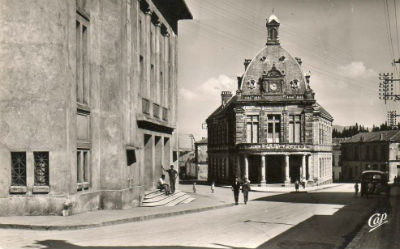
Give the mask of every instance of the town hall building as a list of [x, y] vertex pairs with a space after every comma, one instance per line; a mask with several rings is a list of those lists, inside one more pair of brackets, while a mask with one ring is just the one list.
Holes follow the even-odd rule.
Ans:
[[268, 183], [278, 183], [289, 184], [297, 180], [303, 180], [313, 184], [323, 184], [332, 182], [332, 125], [333, 117], [316, 101], [314, 92], [310, 86], [310, 73], [303, 73], [301, 58], [294, 57], [281, 47], [279, 39], [279, 31], [280, 21], [273, 13], [267, 20], [266, 24], [268, 35], [266, 46], [251, 60], [244, 60], [245, 72], [238, 80], [238, 88], [234, 97], [230, 91], [223, 91], [221, 95], [221, 104], [206, 120], [208, 128], [208, 153], [209, 159], [208, 180], [220, 183], [230, 183], [234, 177], [247, 178], [253, 183], [257, 183], [261, 185]]

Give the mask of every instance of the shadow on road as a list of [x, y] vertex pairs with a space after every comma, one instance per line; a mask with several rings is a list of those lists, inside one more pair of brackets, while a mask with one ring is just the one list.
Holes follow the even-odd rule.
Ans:
[[[172, 246], [81, 246], [73, 244], [72, 244], [64, 240], [44, 240], [42, 241], [36, 241], [34, 246], [28, 246], [25, 248], [37, 248], [37, 246], [40, 246], [40, 248], [49, 249], [81, 249], [85, 248], [90, 249], [127, 249], [146, 248], [150, 248], [169, 249], [178, 248], [185, 249], [183, 248], [194, 249], [212, 249], [212, 247], [198, 247], [178, 246], [174, 245]], [[214, 247], [216, 248], [220, 248], [220, 246], [231, 248], [235, 249], [239, 247], [234, 247], [230, 245], [216, 244], [215, 245], [219, 247]]]
[[[365, 224], [372, 213], [378, 210], [388, 209], [387, 202], [387, 198], [382, 196], [376, 196], [368, 198], [362, 198], [351, 193], [335, 192], [319, 192], [317, 193], [291, 193], [265, 197], [256, 199], [255, 201], [262, 201], [296, 203], [325, 204], [336, 204], [344, 206], [332, 215], [315, 215], [259, 246], [259, 248], [289, 248], [293, 249], [308, 248], [328, 249], [339, 248], [345, 248], [361, 228]], [[302, 210], [297, 211], [302, 213]]]
[[299, 193], [291, 192], [293, 193], [288, 193], [271, 196], [263, 197], [255, 199], [255, 201], [268, 201], [279, 202], [302, 203], [325, 204], [335, 204], [346, 205], [351, 203], [362, 197], [355, 197], [353, 193], [333, 192], [314, 192], [316, 193], [298, 192]]

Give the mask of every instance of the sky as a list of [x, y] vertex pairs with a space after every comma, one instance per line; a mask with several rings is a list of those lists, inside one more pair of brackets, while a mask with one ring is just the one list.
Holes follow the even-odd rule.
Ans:
[[385, 105], [378, 97], [379, 73], [399, 73], [399, 67], [394, 67], [392, 63], [394, 58], [400, 58], [399, 30], [396, 22], [397, 10], [400, 18], [400, 0], [390, 0], [233, 0], [185, 0], [193, 16], [193, 20], [179, 20], [178, 33], [178, 128], [180, 134], [193, 134], [197, 140], [207, 135], [207, 130], [202, 125], [210, 114], [221, 104], [220, 91], [230, 90], [235, 94], [237, 87], [237, 77], [244, 73], [244, 59], [252, 59], [265, 45], [267, 39], [266, 20], [273, 12], [279, 19], [281, 24], [279, 29], [280, 43], [292, 56], [302, 58], [302, 68], [304, 72], [311, 71], [311, 88], [316, 92], [316, 99], [334, 118], [334, 125], [351, 125], [356, 123], [371, 127], [385, 122], [388, 110], [400, 110], [398, 102], [389, 102]]

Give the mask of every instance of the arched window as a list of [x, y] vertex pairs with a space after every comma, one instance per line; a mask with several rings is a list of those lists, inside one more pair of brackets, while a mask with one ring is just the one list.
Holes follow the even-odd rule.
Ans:
[[271, 40], [276, 40], [277, 38], [277, 30], [275, 28], [271, 28], [273, 29], [270, 29], [270, 36]]

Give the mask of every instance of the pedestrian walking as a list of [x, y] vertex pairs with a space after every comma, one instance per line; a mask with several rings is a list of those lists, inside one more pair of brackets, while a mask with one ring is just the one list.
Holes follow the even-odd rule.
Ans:
[[249, 182], [248, 178], [245, 178], [245, 180], [242, 185], [242, 191], [244, 199], [244, 203], [247, 204], [248, 198], [248, 194], [251, 189], [250, 186], [250, 180]]
[[175, 186], [176, 178], [178, 174], [176, 170], [174, 169], [174, 165], [171, 165], [170, 168], [171, 169], [165, 170], [163, 166], [161, 166], [162, 170], [168, 173], [170, 182], [170, 188], [172, 195], [175, 191]]
[[297, 179], [295, 182], [295, 189], [297, 193], [299, 189], [299, 182]]
[[357, 180], [354, 186], [355, 192], [355, 196], [358, 196], [359, 189], [359, 185]]
[[232, 184], [232, 190], [234, 194], [235, 205], [238, 205], [239, 197], [240, 185], [240, 181], [239, 183], [238, 177], [235, 177], [235, 179], [233, 183]]
[[215, 185], [214, 181], [212, 181], [211, 186], [211, 192], [214, 193], [215, 189]]
[[196, 193], [196, 182], [193, 182], [193, 193]]

